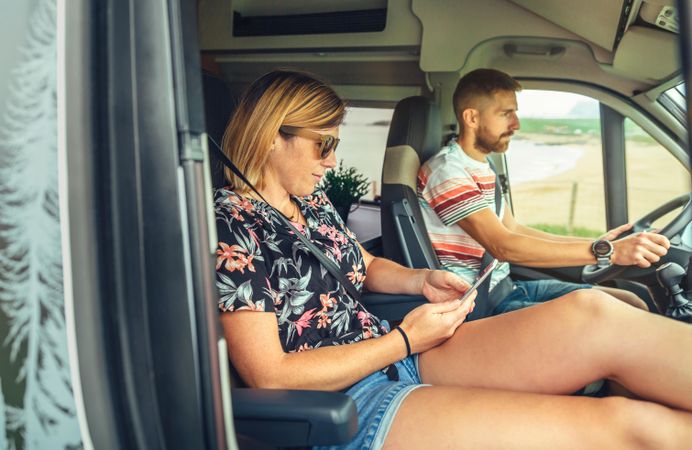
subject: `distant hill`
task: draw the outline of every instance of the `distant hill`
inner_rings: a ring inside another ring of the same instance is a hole
[[[521,120],[521,127],[520,132],[527,133],[537,133],[555,135],[587,135],[600,136],[600,118],[557,118],[553,119],[537,118],[525,118]],[[655,142],[651,136],[630,120],[625,120],[625,136],[628,141],[634,141],[652,144]]]
[[[598,102],[591,100],[586,100],[584,101],[580,101],[573,106],[566,115],[567,118],[594,119],[598,119],[600,115],[599,106]]]
[[[521,120],[521,131],[528,133],[539,133],[561,135],[580,135],[585,134],[596,135],[600,135],[600,123],[598,118],[557,118],[553,119],[537,118],[526,118]]]

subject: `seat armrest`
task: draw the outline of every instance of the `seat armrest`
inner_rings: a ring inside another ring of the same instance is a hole
[[[380,318],[392,321],[401,321],[406,314],[415,308],[429,301],[423,296],[419,295],[382,294],[380,293],[364,293],[361,298],[363,304],[368,311]]]
[[[357,410],[353,400],[344,393],[301,390],[233,388],[231,397],[236,433],[271,445],[283,447],[296,447],[345,444],[355,436],[358,428]]]

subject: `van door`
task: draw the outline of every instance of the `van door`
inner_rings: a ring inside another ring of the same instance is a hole
[[[67,239],[76,362],[74,370],[80,381],[83,410],[83,432],[88,432],[87,448],[164,449],[227,448],[220,371],[226,362],[225,352],[219,352],[212,251],[206,204],[209,192],[205,177],[204,129],[193,1],[177,0],[166,2],[104,0],[97,2],[75,0],[60,3],[64,14],[64,80],[65,174]]]

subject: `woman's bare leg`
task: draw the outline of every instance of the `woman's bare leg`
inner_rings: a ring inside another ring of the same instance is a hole
[[[640,397],[692,412],[692,326],[629,307],[601,292],[593,290],[579,290],[553,301],[501,315],[464,324],[458,328],[454,336],[443,344],[420,355],[419,363],[423,382],[435,385],[450,385],[552,394],[572,393],[587,384],[601,378],[613,379]]]
[[[523,393],[443,386],[418,388],[406,398],[398,412],[385,442],[385,448],[428,449],[442,449],[447,448],[480,450],[485,448],[506,449],[626,449],[630,448],[675,449],[689,448],[692,437],[692,414],[673,410],[654,403],[618,398],[600,399]]]

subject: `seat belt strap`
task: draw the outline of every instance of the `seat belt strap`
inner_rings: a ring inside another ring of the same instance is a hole
[[[361,297],[360,293],[352,282],[346,278],[337,265],[331,260],[321,251],[304,235],[292,225],[287,217],[277,209],[272,207],[242,173],[225,154],[217,143],[210,136],[209,139],[213,144],[212,148],[219,160],[237,176],[264,201],[268,205],[277,212],[280,219],[288,229],[292,231],[295,235],[305,246],[308,251],[314,255],[327,270],[345,289],[352,298],[361,304]],[[390,381],[399,381],[399,371],[393,363],[382,369],[382,371]]]
[[[485,317],[489,315],[496,305],[490,305],[489,290],[492,275],[487,277],[479,287],[478,290],[478,297],[482,306],[478,318]],[[488,160],[491,169],[495,175],[495,193],[494,197],[495,201],[495,212],[500,220],[503,219],[499,216],[501,211],[502,197],[502,188],[496,170],[492,161]],[[481,265],[478,273],[480,274],[490,263],[495,258],[486,250],[481,260]]]
[[[225,154],[213,138],[209,137],[209,139],[213,144],[212,148],[219,160],[237,176],[255,193],[268,205],[277,212],[280,219],[288,229],[292,231],[310,253],[314,255],[327,270],[330,273],[334,276],[345,289],[352,298],[360,303],[361,299],[360,293],[350,280],[348,280],[335,263],[330,259],[311,242],[303,233],[298,230],[291,224],[289,219],[280,211],[272,207],[234,164]]]

